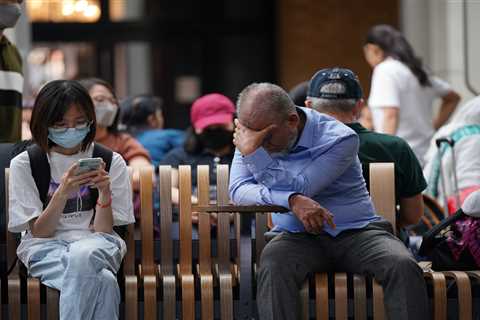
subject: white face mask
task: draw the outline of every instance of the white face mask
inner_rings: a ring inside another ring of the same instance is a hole
[[[118,111],[118,106],[109,102],[103,102],[95,105],[95,110],[97,125],[104,127],[108,127],[112,125],[115,119],[116,115]]]

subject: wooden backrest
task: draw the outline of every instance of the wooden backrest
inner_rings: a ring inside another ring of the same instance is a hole
[[[199,212],[198,215],[199,253],[199,270],[201,275],[207,274],[211,274],[212,270],[211,243],[211,235],[210,214],[205,212]],[[209,165],[201,165],[197,167],[197,175],[198,205],[207,206],[210,204],[210,193],[209,170]]]
[[[175,270],[173,266],[173,249],[172,228],[172,170],[171,166],[159,166],[159,176],[160,208],[160,216],[161,258],[160,269],[162,274],[167,275],[175,274]]]
[[[124,239],[126,243],[127,251],[123,261],[123,269],[125,275],[135,275],[135,241],[134,234],[135,228],[134,224],[129,224],[131,225],[126,226],[125,230]],[[133,168],[129,167],[127,168],[132,189],[133,191],[133,176],[134,172]],[[133,199],[133,193],[132,195],[132,201]]]
[[[156,274],[156,271],[154,259],[154,247],[153,228],[154,224],[153,217],[153,167],[149,166],[140,168],[139,172],[140,178],[141,217],[140,221],[142,254],[141,263],[141,276],[151,276]]]
[[[186,165],[180,165],[179,168],[179,206],[180,212],[179,219],[180,241],[180,266],[179,268],[180,276],[185,275],[192,275],[192,208],[191,197],[192,193],[191,178],[191,167]]]
[[[395,208],[396,204],[395,199],[395,188],[394,165],[393,163],[370,163],[370,184],[369,188],[372,201],[376,210],[377,214],[381,215],[392,224],[394,230],[396,230],[396,212]]]
[[[227,268],[230,264],[230,212],[219,212],[217,220],[217,245],[218,251],[219,267],[223,267]],[[228,189],[229,181],[229,169],[228,165],[222,164],[217,166],[217,184],[216,188],[217,198],[217,205],[221,206],[230,204]]]

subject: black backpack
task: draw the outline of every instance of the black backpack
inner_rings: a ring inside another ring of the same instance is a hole
[[[51,176],[50,167],[46,153],[37,145],[30,140],[13,143],[1,143],[0,146],[0,234],[0,275],[8,275],[9,271],[14,267],[15,263],[11,266],[7,266],[7,258],[6,236],[7,230],[6,219],[8,212],[6,212],[5,183],[5,179],[4,170],[10,166],[10,161],[17,155],[26,150],[28,152],[32,174],[44,208],[48,205],[47,198]],[[109,172],[111,165],[113,154],[111,150],[95,142],[94,145],[92,157],[101,157],[105,163],[105,170]],[[96,203],[98,198],[98,189],[91,188],[90,197],[91,203]]]
[[[422,243],[418,253],[420,256],[427,257],[432,263],[432,269],[436,271],[453,270],[477,270],[480,266],[475,261],[470,251],[465,249],[461,252],[460,256],[456,259],[453,254],[448,244],[448,237],[447,232],[451,232],[450,241],[456,241],[461,236],[462,231],[457,229],[455,223],[467,219],[473,219],[465,214],[462,207],[451,216],[445,219],[440,223],[436,225],[425,234],[424,234]]]

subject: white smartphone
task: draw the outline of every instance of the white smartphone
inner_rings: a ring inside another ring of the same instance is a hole
[[[84,159],[80,159],[78,162],[78,167],[76,171],[76,175],[82,174],[87,172],[96,170],[100,169],[103,161],[102,158],[88,158]]]

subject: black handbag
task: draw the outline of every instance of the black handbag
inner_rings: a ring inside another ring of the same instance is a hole
[[[425,257],[432,262],[432,269],[440,271],[445,270],[476,270],[480,269],[480,265],[477,264],[470,250],[464,249],[458,257],[455,257],[448,242],[451,241],[459,241],[462,235],[461,231],[456,227],[456,223],[466,219],[479,219],[477,218],[473,218],[465,214],[461,208],[455,214],[444,220],[439,224],[436,225],[423,236],[422,244],[419,250],[419,255]]]

